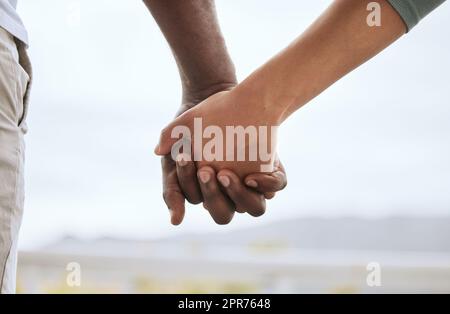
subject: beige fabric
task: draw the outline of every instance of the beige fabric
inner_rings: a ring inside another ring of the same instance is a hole
[[[27,130],[25,121],[27,110],[27,103],[31,72],[29,60],[26,54],[25,47],[4,29],[0,27],[0,289],[1,293],[15,293],[18,235],[23,213],[24,197],[24,136]]]

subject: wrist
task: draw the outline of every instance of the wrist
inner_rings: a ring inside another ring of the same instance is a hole
[[[244,99],[253,107],[252,110],[259,115],[263,115],[267,125],[279,126],[287,117],[290,107],[294,100],[294,97],[287,94],[285,89],[281,88],[276,82],[280,82],[280,79],[273,79],[276,77],[273,72],[269,71],[267,63],[266,65],[254,72],[234,89],[233,92],[237,94],[239,98]]]
[[[183,83],[182,96],[182,104],[188,105],[192,107],[198,104],[204,100],[217,93],[223,91],[228,91],[232,89],[237,85],[237,81],[235,77],[230,77],[229,79],[212,82],[203,84],[196,86],[187,86]]]

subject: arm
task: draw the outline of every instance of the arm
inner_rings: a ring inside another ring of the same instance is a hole
[[[220,97],[215,95],[198,106],[182,115],[162,131],[160,143],[154,151],[159,155],[169,153],[177,139],[171,138],[171,131],[175,125],[192,125],[191,120],[195,117],[208,117],[210,124],[255,126],[266,125],[279,125],[290,115],[339,79],[372,57],[395,41],[406,32],[406,27],[399,15],[386,0],[380,1],[382,22],[380,27],[370,27],[366,20],[368,14],[367,7],[369,0],[335,0],[331,6],[301,35],[286,48],[254,72],[249,77],[228,93],[221,93]],[[226,117],[220,114],[226,107],[229,111]]]
[[[394,42],[415,25],[417,22],[445,0],[389,0],[377,1],[381,6],[381,27],[369,27],[366,22],[367,10],[367,4],[371,1],[345,0],[336,0],[302,35],[283,51],[250,76],[238,89],[244,93],[264,92],[260,101],[267,106],[271,116],[270,123],[279,124],[295,111],[345,75],[376,55]],[[283,84],[274,84],[274,82],[283,82]]]
[[[266,115],[271,124],[278,125],[294,112],[342,77],[376,55],[403,35],[406,31],[406,27],[399,15],[387,1],[378,1],[381,5],[381,27],[369,27],[366,22],[368,1],[352,0],[336,0],[307,30],[288,47],[247,78],[235,91],[244,94],[261,94],[260,101],[266,108]],[[273,82],[283,82],[278,84]]]
[[[174,126],[181,125],[192,126],[192,120],[196,117],[207,117],[207,124],[224,127],[228,125],[256,126],[279,125],[289,116],[339,79],[380,52],[401,37],[407,30],[406,24],[394,8],[386,0],[380,1],[382,25],[378,27],[370,27],[367,23],[367,10],[368,0],[335,0],[331,6],[299,37],[289,46],[253,73],[233,90],[213,96],[186,113],[163,130],[159,144],[154,151],[158,154],[170,153],[172,145],[179,139],[171,138],[171,131]],[[247,164],[242,163],[232,165],[238,174]],[[215,166],[219,169],[223,167],[219,161]],[[223,110],[227,110],[227,116],[222,115]]]
[[[184,104],[195,104],[200,99],[202,100],[219,91],[229,89],[237,83],[234,66],[228,53],[218,23],[213,0],[195,1],[161,0],[144,0],[146,4],[160,28],[171,48],[179,69],[182,86]]]
[[[178,66],[182,85],[182,104],[178,114],[182,113],[215,93],[230,89],[236,85],[235,71],[218,24],[213,0],[193,1],[165,0],[144,0],[146,4],[160,27],[171,48]],[[194,204],[203,201],[205,207],[208,208],[214,220],[219,223],[228,223],[233,216],[234,210],[245,207],[255,208],[265,208],[264,192],[267,198],[273,197],[273,192],[280,190],[286,185],[286,178],[281,164],[271,176],[261,176],[256,173],[252,179],[258,183],[259,187],[257,192],[244,186],[239,180],[232,180],[224,191],[237,196],[231,198],[223,192],[218,183],[215,172],[212,168],[199,169],[199,180],[197,180],[197,170],[194,163],[180,161],[176,163],[168,156],[163,156],[162,160],[163,176],[163,193],[165,202],[170,210],[172,224],[179,224],[183,219],[185,208],[185,199]],[[230,178],[235,178],[232,173]]]

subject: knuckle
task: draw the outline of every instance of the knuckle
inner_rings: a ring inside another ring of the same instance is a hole
[[[194,165],[190,162],[183,164],[183,165],[178,162],[177,165],[177,170],[178,176],[181,180],[191,182],[195,181],[196,177],[196,169]]]
[[[220,190],[217,185],[213,184],[212,185],[211,182],[205,183],[201,183],[201,185],[203,188],[205,192],[205,193],[204,197],[210,199],[211,202],[219,200]]]
[[[287,179],[288,178],[284,175],[281,175],[279,178],[280,181],[279,188],[280,191],[286,188],[287,184],[288,184]]]
[[[281,190],[285,189],[286,188],[288,183],[286,178],[282,183],[280,189]]]
[[[161,156],[161,165],[163,172],[163,174],[166,173],[170,172],[173,168],[174,163],[170,156],[165,155],[167,156]]]
[[[165,203],[168,204],[168,203],[170,196],[171,193],[169,191],[165,190],[164,192],[163,190],[162,196]]]
[[[171,127],[167,126],[165,127],[161,130],[161,134],[163,137],[166,136],[170,135],[171,131]]]

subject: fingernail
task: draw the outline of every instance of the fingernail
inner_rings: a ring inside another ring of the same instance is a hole
[[[209,173],[205,171],[200,171],[198,175],[201,182],[204,184],[208,183],[208,182],[210,179],[210,175]]]
[[[225,187],[228,187],[230,184],[230,179],[226,176],[220,176],[218,179],[221,184]]]
[[[246,182],[247,186],[254,188],[256,188],[258,185],[256,181],[252,180],[249,180]]]

